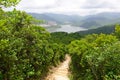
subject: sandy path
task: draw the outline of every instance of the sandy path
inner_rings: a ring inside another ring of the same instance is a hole
[[[69,80],[68,76],[69,72],[69,65],[71,58],[70,60],[70,56],[66,55],[66,60],[57,67],[52,69],[52,73],[49,75],[48,76],[46,79],[47,80]]]

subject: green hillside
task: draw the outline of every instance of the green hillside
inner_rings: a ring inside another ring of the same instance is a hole
[[[100,33],[109,34],[115,32],[115,25],[108,25],[94,29],[90,29],[83,31],[75,32],[80,34],[82,35],[93,34],[102,34]]]

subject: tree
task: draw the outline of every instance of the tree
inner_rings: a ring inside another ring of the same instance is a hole
[[[118,80],[120,77],[119,75],[120,71],[119,65],[120,65],[119,61],[120,61],[119,57],[117,56],[120,56],[119,51],[120,50],[118,38],[117,40],[116,36],[110,35],[101,34],[99,35],[90,35],[84,38],[85,39],[78,40],[71,42],[72,43],[68,46],[69,48],[69,53],[71,54],[72,58],[71,68],[73,76],[73,80],[114,80],[112,79]],[[114,64],[116,65],[113,65]]]
[[[120,40],[120,25],[118,23],[115,27],[115,34]]]
[[[9,7],[17,5],[20,1],[21,0],[0,0],[0,7]]]
[[[65,50],[64,45],[50,43],[54,41],[50,41],[50,33],[48,32],[43,28],[34,24],[35,19],[31,16],[24,12],[18,11],[15,8],[13,11],[5,12],[1,9],[0,10],[0,80],[41,80],[42,77],[45,76],[48,71],[49,67],[53,65],[57,65],[58,63],[64,59]],[[1,6],[7,7],[16,5],[19,1],[20,0],[1,0],[0,3]]]

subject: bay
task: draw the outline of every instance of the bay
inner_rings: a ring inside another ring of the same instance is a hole
[[[73,33],[74,32],[87,30],[87,29],[80,27],[68,25],[60,25],[60,27],[46,27],[46,29],[50,32],[64,32]]]

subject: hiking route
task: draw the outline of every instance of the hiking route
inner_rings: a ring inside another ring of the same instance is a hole
[[[66,57],[65,61],[62,62],[59,66],[54,68],[50,71],[52,73],[50,74],[49,74],[45,80],[70,80],[69,77],[68,77],[70,72],[69,71],[69,64],[71,60],[70,56],[68,55],[66,55]]]

